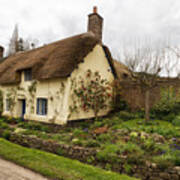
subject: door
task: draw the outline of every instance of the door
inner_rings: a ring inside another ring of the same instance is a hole
[[[22,102],[22,115],[21,113],[23,119],[24,117],[25,112],[26,114],[26,100],[25,99],[21,100]]]

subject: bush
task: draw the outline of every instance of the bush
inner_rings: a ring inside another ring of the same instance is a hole
[[[2,137],[8,140],[10,139],[11,133],[9,130],[5,130],[2,135]]]
[[[161,89],[161,98],[159,102],[155,104],[153,108],[152,109],[152,113],[155,114],[158,119],[162,119],[171,113],[177,114],[180,110],[180,98],[176,93],[174,88],[172,87],[167,87],[169,88],[165,88]]]
[[[76,138],[72,140],[72,142],[74,145],[81,146],[83,145],[83,143],[80,139],[76,139]]]
[[[24,122],[20,121],[18,125],[18,127],[19,127],[31,130],[37,130],[47,132],[49,132],[49,128],[47,126],[37,122]]]
[[[128,143],[122,144],[120,146],[119,152],[122,153],[126,152],[127,153],[136,153],[143,154],[144,153],[142,149],[136,144],[130,142],[126,142]]]
[[[125,162],[124,167],[126,173],[131,173],[132,169],[132,166],[130,164],[126,163]]]
[[[95,140],[91,139],[89,140],[84,143],[86,147],[100,147],[100,144]]]
[[[104,122],[102,121],[95,121],[93,125],[93,127],[102,127],[104,124]]]
[[[180,116],[178,116],[172,121],[173,125],[178,126],[180,126]]]
[[[112,138],[113,137],[109,134],[100,134],[97,138],[97,140],[101,142],[102,143],[106,142],[110,142]]]
[[[160,118],[166,121],[172,122],[176,117],[177,116],[173,113],[171,113],[167,115]]]
[[[0,128],[4,129],[8,129],[10,127],[5,123],[1,122],[0,124]]]
[[[151,139],[148,139],[144,142],[143,147],[146,151],[150,151],[150,152],[154,150],[155,146],[155,142]]]
[[[120,160],[118,159],[117,154],[118,150],[119,152],[119,147],[118,145],[110,144],[108,145],[106,145],[104,149],[98,152],[97,155],[98,160],[105,162],[114,162],[114,163]]]
[[[83,133],[85,132],[80,129],[76,129],[73,131],[73,135],[76,137],[79,137],[80,135],[85,134]]]
[[[125,121],[130,120],[135,118],[134,114],[126,111],[120,111],[118,115],[118,117],[124,120]]]

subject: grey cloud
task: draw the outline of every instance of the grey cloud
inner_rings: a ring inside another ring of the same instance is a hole
[[[41,44],[46,44],[72,35],[81,33],[87,31],[87,15],[92,12],[93,5],[98,5],[100,14],[104,17],[104,29],[103,40],[110,48],[115,56],[119,53],[120,48],[125,42],[130,46],[132,41],[128,40],[130,39],[143,38],[148,36],[156,42],[160,39],[166,38],[169,36],[173,37],[172,41],[176,44],[180,43],[180,0],[147,0],[149,1],[141,0],[105,0],[101,1],[97,0],[45,0],[33,0],[29,1],[19,0],[0,0],[0,44],[7,46],[10,37],[13,30],[13,26],[17,23],[19,24],[20,34],[27,39],[29,37],[40,40]]]

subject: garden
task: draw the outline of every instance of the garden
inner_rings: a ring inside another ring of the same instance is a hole
[[[147,174],[147,169],[151,170],[155,169],[163,172],[162,176],[169,176],[169,170],[167,174],[163,174],[167,170],[176,168],[179,173],[180,159],[180,127],[178,123],[174,123],[174,120],[165,118],[165,119],[157,120],[155,119],[144,125],[142,112],[132,113],[124,110],[116,113],[104,118],[99,118],[95,120],[91,120],[81,121],[63,126],[49,125],[31,121],[23,121],[19,119],[5,118],[0,118],[1,136],[8,140],[13,140],[14,134],[27,137],[31,137],[53,142],[60,144],[67,145],[71,147],[79,147],[91,149],[96,152],[86,158],[77,157],[77,159],[83,162],[104,168],[105,169],[127,174],[144,179],[153,175],[151,173]],[[177,173],[173,174],[174,179],[178,179],[179,177]],[[63,155],[62,151],[59,150],[56,154]],[[180,118],[176,116],[175,122]],[[68,151],[64,155],[68,157]]]

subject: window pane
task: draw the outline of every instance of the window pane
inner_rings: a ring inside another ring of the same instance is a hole
[[[37,114],[42,115],[46,115],[47,113],[47,99],[42,98],[38,98],[37,101]]]
[[[32,73],[31,69],[26,70],[24,71],[24,75],[25,81],[29,81],[32,80]]]

